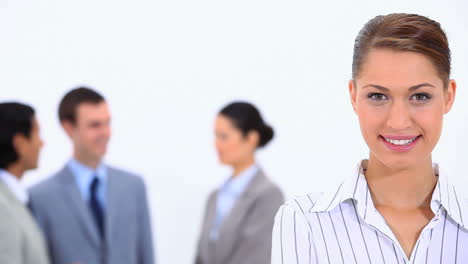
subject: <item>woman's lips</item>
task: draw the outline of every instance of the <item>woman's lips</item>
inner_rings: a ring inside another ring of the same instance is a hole
[[[421,137],[421,135],[387,135],[383,136],[380,136],[380,139],[389,150],[397,152],[406,152],[412,149],[417,143]]]

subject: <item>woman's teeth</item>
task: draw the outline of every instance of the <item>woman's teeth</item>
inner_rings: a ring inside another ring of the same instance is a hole
[[[392,144],[397,145],[406,145],[410,144],[419,137],[416,137],[411,139],[397,140],[384,138],[386,141]]]

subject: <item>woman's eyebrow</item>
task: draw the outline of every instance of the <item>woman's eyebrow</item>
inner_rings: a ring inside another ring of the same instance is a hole
[[[429,83],[422,83],[410,87],[409,90],[410,91],[414,91],[420,88],[425,87],[435,87],[435,86]],[[379,90],[387,92],[391,90],[390,89],[379,85],[372,84],[368,84],[368,85],[363,86],[363,88],[367,88],[370,87],[375,88]]]
[[[435,88],[435,86],[429,83],[423,83],[416,85],[409,88],[409,91],[413,91],[423,87],[431,87]]]
[[[387,88],[379,85],[372,84],[368,84],[368,85],[363,86],[363,88],[367,88],[370,87],[378,89],[382,91],[384,91],[388,92],[390,89]]]

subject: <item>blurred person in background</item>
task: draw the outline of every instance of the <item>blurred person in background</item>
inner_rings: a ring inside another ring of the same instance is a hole
[[[49,260],[43,235],[27,207],[29,199],[28,194],[21,181],[26,171],[37,168],[40,151],[43,145],[40,135],[40,130],[33,107],[19,103],[9,102],[0,104],[0,263],[5,264],[48,264]]]
[[[259,112],[254,105],[243,102],[234,102],[224,107],[217,116],[215,122],[215,143],[220,162],[232,168],[232,175],[216,190],[210,194],[207,203],[196,255],[195,264],[265,264],[270,263],[271,246],[271,233],[274,221],[274,216],[279,207],[284,201],[282,191],[265,174],[255,158],[256,150],[265,146],[272,140],[274,133],[272,128],[265,123]]]
[[[103,96],[90,88],[80,87],[69,91],[61,101],[59,107],[59,119],[73,146],[73,156],[60,171],[30,189],[31,208],[46,237],[52,264],[154,264],[152,233],[145,184],[140,177],[107,165],[103,160],[111,134],[111,117],[108,105]]]

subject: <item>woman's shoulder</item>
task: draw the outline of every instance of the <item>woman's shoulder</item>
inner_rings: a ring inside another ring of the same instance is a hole
[[[308,194],[297,196],[295,197],[290,199],[284,203],[280,209],[294,213],[298,213],[305,216],[315,204],[320,197],[322,197],[323,193],[308,193]]]
[[[304,195],[293,197],[295,198],[290,199],[281,206],[277,212],[275,219],[275,224],[277,227],[280,226],[284,229],[292,228],[293,226],[299,228],[304,228],[301,230],[308,231],[312,231],[311,217],[313,213],[311,213],[311,209],[316,202],[322,195],[321,193],[310,193]]]
[[[255,179],[259,182],[260,182],[258,190],[259,192],[264,194],[267,193],[274,193],[278,194],[283,192],[282,191],[279,185],[273,180],[260,168],[257,173]]]

